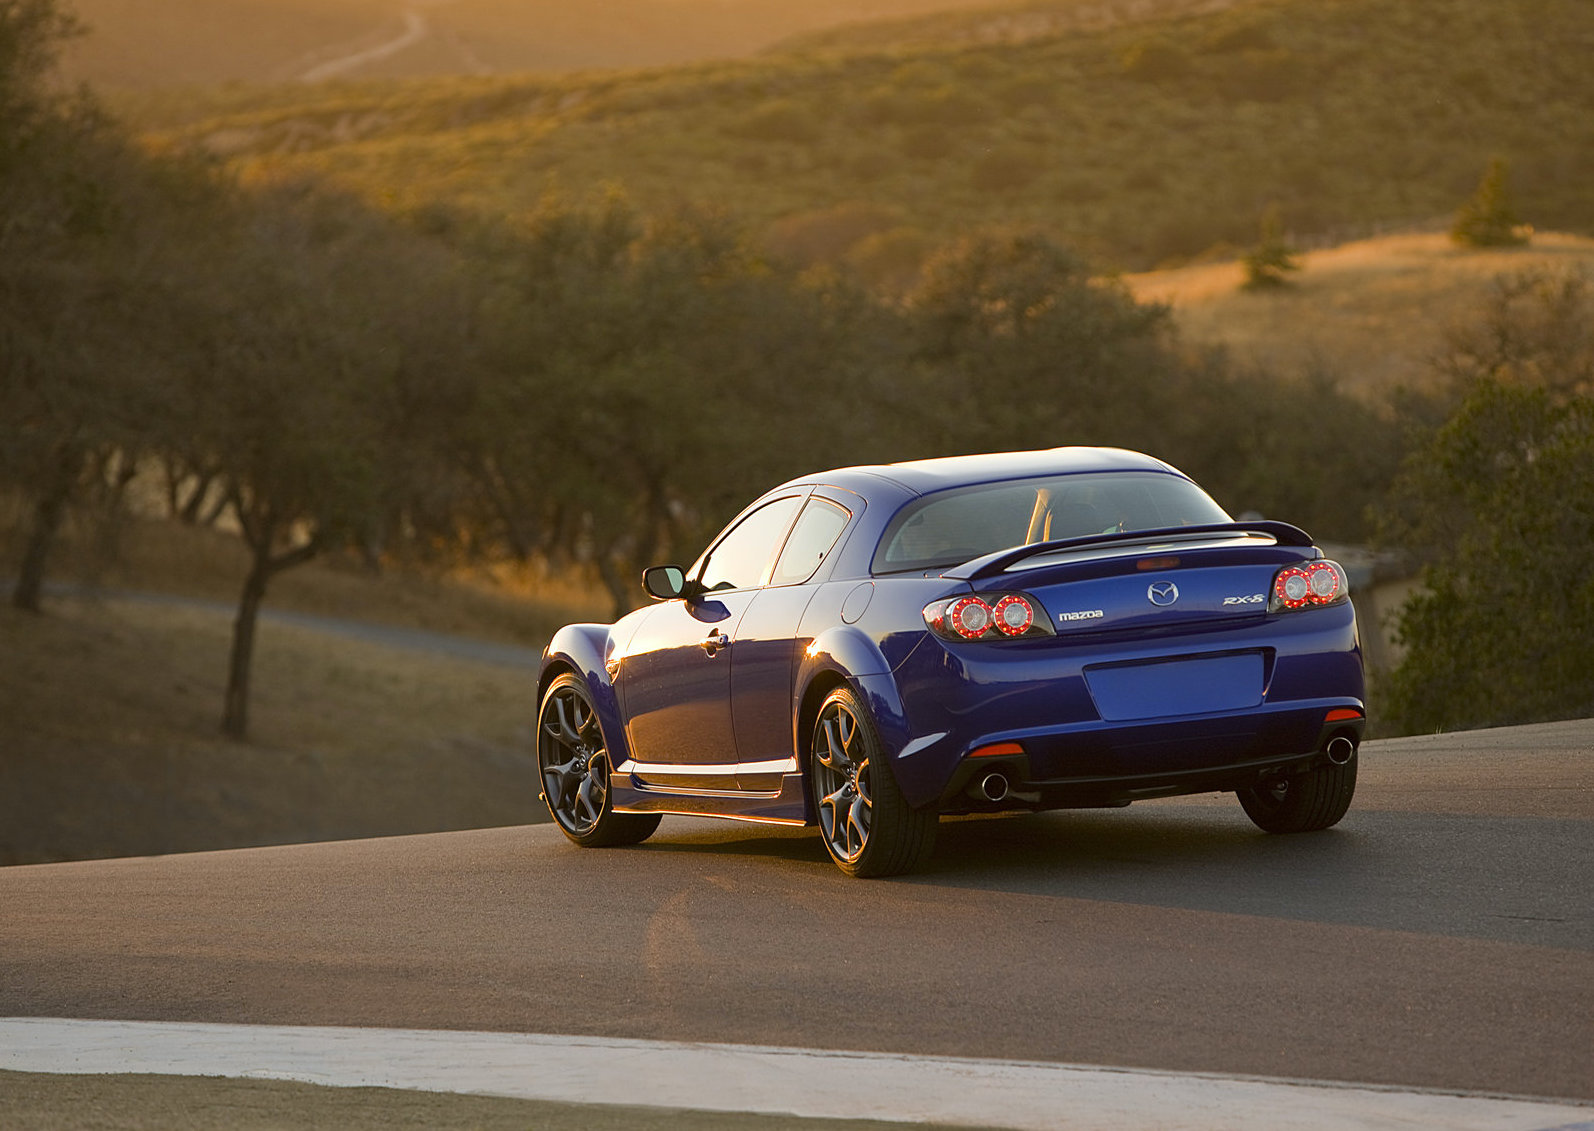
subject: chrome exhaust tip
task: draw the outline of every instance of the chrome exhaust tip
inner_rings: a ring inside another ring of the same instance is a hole
[[[980,792],[985,799],[995,802],[1003,800],[1009,794],[1009,782],[1005,775],[993,772],[985,776],[980,783]]]
[[[1356,751],[1356,745],[1352,740],[1341,735],[1330,740],[1325,749],[1328,760],[1335,765],[1342,766],[1350,762]]]

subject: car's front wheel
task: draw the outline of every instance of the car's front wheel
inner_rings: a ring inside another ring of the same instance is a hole
[[[587,847],[634,844],[648,838],[662,820],[658,814],[626,814],[613,812],[609,783],[611,764],[596,713],[582,680],[567,672],[554,680],[543,697],[538,720],[538,759],[543,799],[562,832],[575,843]]]
[[[851,690],[844,687],[832,691],[820,708],[812,733],[810,765],[816,815],[824,844],[833,861],[849,876],[874,877],[900,874],[921,867],[933,850],[938,814],[932,809],[913,809],[902,795],[884,754],[870,714]]]
[[[1358,756],[1354,754],[1344,765],[1326,764],[1303,773],[1267,779],[1255,786],[1239,790],[1237,796],[1245,812],[1259,828],[1272,833],[1293,833],[1320,830],[1336,824],[1347,812],[1355,790]]]

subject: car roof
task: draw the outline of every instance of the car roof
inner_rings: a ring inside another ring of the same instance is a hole
[[[820,483],[849,489],[868,498],[870,485],[884,480],[917,495],[955,487],[1051,475],[1116,471],[1154,471],[1184,476],[1176,468],[1154,457],[1119,448],[1072,446],[1043,450],[956,456],[880,465],[867,465],[837,469],[817,475],[805,476],[791,483]]]

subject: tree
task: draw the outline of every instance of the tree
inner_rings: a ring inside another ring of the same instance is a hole
[[[1459,402],[1449,419],[1403,468],[1384,518],[1384,539],[1411,550],[1423,564],[1422,587],[1399,613],[1396,632],[1407,653],[1389,679],[1389,713],[1402,728],[1416,731],[1510,724],[1594,713],[1594,544],[1594,394],[1588,345],[1594,325],[1594,287],[1584,275],[1502,279],[1485,310],[1454,334],[1446,365],[1459,385]],[[1545,325],[1562,325],[1567,333],[1550,340],[1540,334]]]
[[[1389,681],[1389,712],[1406,731],[1430,731],[1521,723],[1594,714],[1594,508],[1594,397],[1578,395],[1559,402],[1545,389],[1485,380],[1464,401],[1457,413],[1419,458],[1433,462],[1421,479],[1453,494],[1466,514],[1452,531],[1448,548],[1423,568],[1423,588],[1400,610],[1396,637],[1408,651]]]
[[[82,31],[81,25],[54,0],[0,0],[0,122],[5,125],[0,137],[6,144],[5,157],[8,166],[15,157],[9,146],[24,135],[28,126],[55,113],[59,99],[48,88],[47,81],[56,63],[60,47],[64,42]]]
[[[1243,370],[1222,354],[1181,349],[1165,306],[1137,303],[1122,284],[1093,275],[1084,262],[1040,233],[1010,233],[973,236],[933,260],[910,310],[918,353],[917,385],[906,400],[923,443],[938,453],[1079,444],[1119,445],[1160,455],[1192,475],[1235,511],[1256,509],[1344,539],[1363,533],[1365,508],[1383,489],[1400,458],[1395,427],[1374,409],[1340,391],[1327,373],[1288,378]],[[1314,444],[1300,443],[1303,420],[1312,421]]]
[[[547,200],[520,232],[495,234],[495,245],[514,248],[487,303],[492,359],[481,389],[475,447],[482,529],[495,531],[499,546],[518,557],[564,558],[594,568],[622,614],[636,603],[642,567],[687,557],[755,491],[842,453],[859,452],[852,439],[868,433],[872,382],[888,379],[889,365],[867,365],[880,348],[875,306],[835,280],[807,283],[762,261],[737,227],[719,215],[687,211],[645,219],[615,195],[589,208]]]
[[[1469,247],[1498,247],[1524,245],[1530,240],[1515,211],[1509,192],[1507,163],[1501,156],[1492,158],[1474,195],[1458,211],[1450,233],[1454,242]]]
[[[1301,270],[1294,250],[1285,240],[1281,214],[1278,206],[1274,204],[1267,209],[1262,218],[1260,241],[1257,247],[1242,258],[1245,274],[1242,290],[1256,290],[1278,289],[1290,285],[1287,273]]]
[[[1169,351],[1172,330],[1166,306],[1137,303],[1122,282],[1096,277],[1082,259],[1040,232],[1007,230],[968,237],[930,260],[909,311],[922,383],[914,401],[923,419],[921,430],[943,453],[1089,442],[1125,442],[1148,434],[1147,422],[1167,409],[1153,394],[1177,368]]]
[[[86,95],[57,95],[48,84],[56,50],[76,27],[50,0],[2,0],[0,6],[0,223],[0,477],[28,501],[30,516],[10,601],[17,607],[37,613],[51,551],[68,510],[113,464],[125,483],[146,428],[160,411],[159,373],[152,373],[145,334],[131,332],[155,312],[145,268],[160,239],[165,176],[156,163],[138,151]]]
[[[12,596],[15,607],[38,612],[47,554],[82,471],[87,452],[83,414],[94,402],[75,382],[65,381],[53,357],[61,342],[75,340],[82,274],[71,269],[72,231],[82,225],[58,181],[75,177],[79,121],[73,110],[46,87],[61,42],[76,31],[74,23],[49,0],[0,0],[0,217],[0,361],[0,474],[32,495],[32,519]],[[81,377],[93,367],[73,366],[74,376]]]
[[[223,498],[250,553],[235,620],[222,725],[225,734],[247,738],[252,660],[259,612],[273,578],[330,550],[367,538],[407,485],[403,469],[421,461],[424,447],[394,426],[415,416],[398,411],[406,393],[397,388],[403,307],[388,309],[380,299],[420,281],[384,251],[382,222],[351,202],[310,186],[289,184],[221,199],[194,229],[217,246],[189,248],[185,347],[172,357],[184,383],[162,436],[168,451],[182,466],[205,469]]]

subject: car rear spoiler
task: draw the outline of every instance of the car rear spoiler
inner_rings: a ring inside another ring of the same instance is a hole
[[[1306,547],[1314,546],[1311,536],[1295,526],[1278,521],[1258,520],[1141,530],[1101,534],[1035,543],[1003,550],[974,559],[945,572],[944,577],[961,580],[974,580],[994,576],[1029,558],[1053,552],[1101,546],[1146,544],[1213,535],[1262,534],[1272,537],[1278,545]]]

